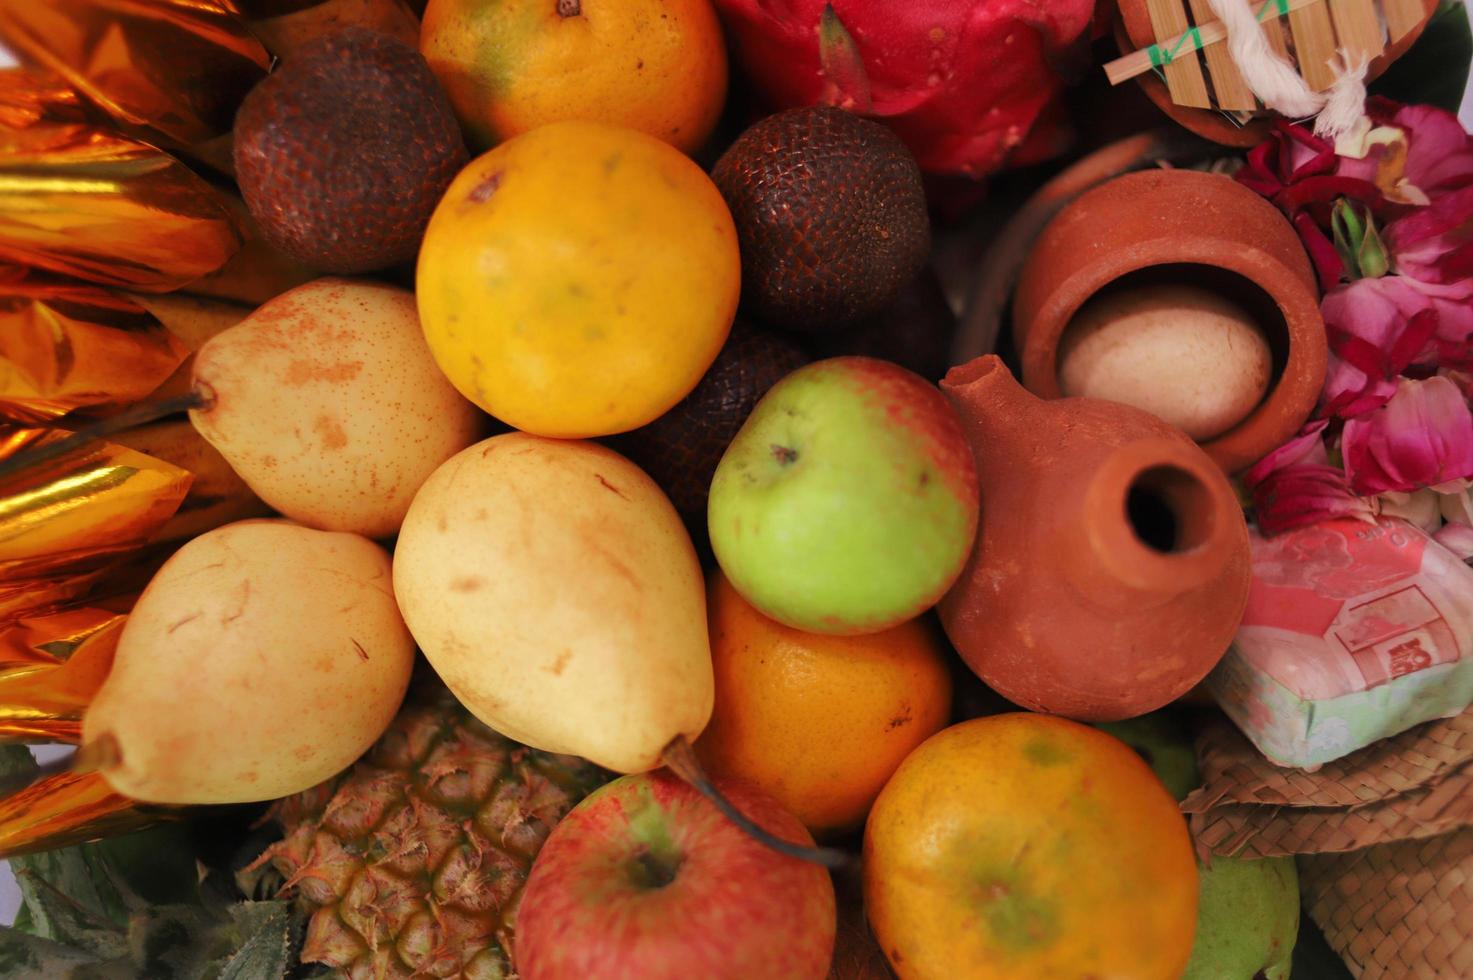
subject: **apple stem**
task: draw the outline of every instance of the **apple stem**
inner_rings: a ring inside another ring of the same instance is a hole
[[[564,18],[579,16],[581,13],[581,0],[557,0],[556,7],[556,11],[558,15]]]
[[[834,848],[805,846],[785,840],[771,833],[745,816],[715,787],[701,766],[688,739],[682,735],[672,740],[665,748],[662,759],[667,768],[713,803],[720,812],[751,837],[769,848],[785,855],[835,869],[849,867],[854,859],[850,854]]]
[[[188,410],[207,406],[212,400],[206,392],[193,391],[187,394],[157,402],[137,405],[117,414],[77,429],[60,440],[23,450],[0,462],[0,480],[30,468],[63,456],[81,447],[119,432]]]

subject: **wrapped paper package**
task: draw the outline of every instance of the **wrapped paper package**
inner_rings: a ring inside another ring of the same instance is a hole
[[[1248,607],[1233,646],[1206,682],[1221,706],[1266,757],[1279,765],[1312,769],[1425,721],[1457,715],[1473,702],[1473,569],[1417,528],[1399,519],[1383,518],[1374,523],[1349,519],[1325,522],[1267,539],[1253,536],[1253,580]]]

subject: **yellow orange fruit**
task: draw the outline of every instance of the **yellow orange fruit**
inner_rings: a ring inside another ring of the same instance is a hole
[[[915,747],[947,724],[952,685],[935,632],[918,619],[878,633],[856,636],[821,635],[795,630],[766,617],[743,599],[718,569],[708,579],[707,611],[716,681],[715,709],[695,749],[709,772],[753,783],[778,800],[816,835],[858,825],[897,766]]]
[[[648,133],[688,153],[702,145],[716,124],[726,95],[727,63],[719,22],[708,0],[431,0],[424,11],[420,48],[445,89],[467,135],[482,148],[548,123],[566,120],[587,120],[627,126]]]
[[[1120,740],[1083,724],[1048,716],[1011,712],[958,724],[931,738],[906,759],[879,797],[868,819],[864,848],[865,902],[876,935],[901,980],[1053,980],[1084,977],[1177,980],[1187,963],[1194,939],[1198,887],[1196,866],[1187,826],[1173,799],[1142,759]]]
[[[734,224],[718,191],[701,168],[669,145],[632,129],[585,122],[555,123],[514,138],[474,160],[452,183],[429,223],[418,262],[417,295],[425,336],[441,369],[466,397],[517,429],[555,438],[595,437],[637,428],[664,413],[691,391],[722,348],[734,316],[740,287],[740,264]]]

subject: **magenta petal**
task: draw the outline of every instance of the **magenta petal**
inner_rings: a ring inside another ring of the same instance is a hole
[[[1294,216],[1293,223],[1314,266],[1321,290],[1327,292],[1338,286],[1346,274],[1345,263],[1330,237],[1326,235],[1320,225],[1309,215],[1302,212]]]
[[[1398,274],[1427,282],[1445,284],[1468,278],[1473,262],[1469,257],[1473,250],[1473,185],[1443,194],[1427,206],[1416,209],[1386,227],[1382,237],[1391,250]]]
[[[1328,419],[1308,423],[1298,435],[1264,457],[1243,474],[1243,483],[1251,490],[1273,474],[1298,465],[1314,465],[1327,466],[1329,461],[1323,440],[1323,434],[1328,425]]]
[[[1342,442],[1345,470],[1353,490],[1363,495],[1392,491],[1409,492],[1455,480],[1473,477],[1473,415],[1457,386],[1447,378],[1435,377],[1424,380],[1402,379],[1393,398],[1380,409],[1346,421]]]
[[[1406,179],[1431,197],[1473,183],[1473,139],[1464,129],[1455,115],[1432,105],[1412,105],[1401,108],[1394,117],[1394,124],[1408,132],[1408,153],[1403,172]]]
[[[1261,532],[1267,536],[1338,517],[1353,517],[1371,520],[1376,510],[1372,500],[1356,496],[1349,488],[1343,472],[1333,466],[1321,465],[1300,465],[1278,471],[1254,488],[1253,495],[1256,521]]]

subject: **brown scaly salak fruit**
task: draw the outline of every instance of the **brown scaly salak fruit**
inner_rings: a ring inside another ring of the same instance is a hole
[[[328,782],[278,802],[271,813],[286,835],[264,853],[244,875],[269,862],[285,879],[282,891],[293,895],[311,916],[301,956],[303,962],[327,964],[352,980],[428,977],[486,980],[511,976],[511,935],[517,904],[529,867],[553,826],[584,796],[610,776],[585,760],[530,749],[502,737],[473,718],[445,689],[437,685],[412,696],[387,733],[351,770]]]
[[[770,325],[807,332],[841,329],[884,310],[920,271],[930,252],[930,228],[920,170],[904,144],[886,127],[828,105],[789,110],[766,118],[746,130],[718,160],[711,174],[728,205],[737,226],[743,274],[743,305],[754,317]]]
[[[300,47],[243,99],[234,127],[234,162],[242,196],[265,241],[298,261],[322,271],[354,275],[414,259],[433,208],[469,156],[448,101],[421,54],[402,40],[359,27],[350,27]]]
[[[808,356],[787,338],[738,319],[719,355],[692,392],[672,409],[649,424],[626,434],[612,443],[648,472],[668,495],[684,519],[704,531],[709,486],[723,454],[758,401],[780,379],[808,362]]]

